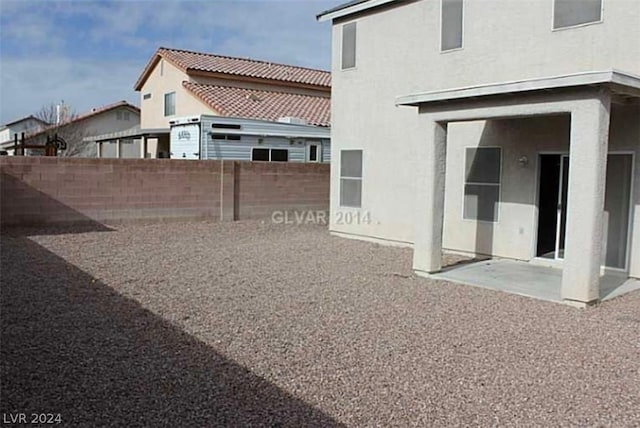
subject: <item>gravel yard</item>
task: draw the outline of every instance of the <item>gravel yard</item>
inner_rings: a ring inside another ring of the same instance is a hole
[[[245,222],[219,224],[202,222],[67,229],[8,229],[2,235],[1,300],[2,413],[60,413],[64,426],[423,426],[640,426],[640,293],[632,293],[586,311],[503,293],[414,277],[411,272],[411,251],[333,237],[321,226],[292,226]]]

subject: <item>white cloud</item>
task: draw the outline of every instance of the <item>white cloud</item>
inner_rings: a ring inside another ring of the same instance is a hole
[[[3,123],[37,112],[43,106],[63,100],[77,113],[87,112],[92,108],[124,99],[134,104],[138,104],[138,94],[131,88],[141,69],[139,64],[125,63],[116,64],[108,62],[80,62],[62,58],[49,58],[45,59],[2,59],[2,95],[0,105],[0,115]]]

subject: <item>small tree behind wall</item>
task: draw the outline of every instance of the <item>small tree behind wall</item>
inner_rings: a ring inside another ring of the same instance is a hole
[[[83,121],[78,119],[78,115],[63,103],[59,105],[52,103],[42,107],[34,116],[41,120],[51,124],[41,133],[35,136],[31,141],[35,144],[45,144],[48,136],[53,138],[56,134],[67,142],[67,149],[58,151],[58,156],[71,157],[95,157],[95,148],[93,144],[83,141],[85,137],[89,136],[89,131]]]

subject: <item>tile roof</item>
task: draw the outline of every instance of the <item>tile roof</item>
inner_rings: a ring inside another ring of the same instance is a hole
[[[22,122],[30,120],[34,120],[40,122],[45,125],[49,125],[47,122],[33,115],[29,115],[20,119],[15,120],[2,126],[1,129],[4,129],[13,125],[15,125]]]
[[[32,138],[40,135],[48,131],[48,130],[57,128],[73,123],[84,120],[99,114],[121,107],[127,107],[132,110],[133,110],[139,114],[141,109],[123,100],[117,102],[96,108],[92,109],[91,111],[80,114],[74,116],[68,120],[58,125],[53,124],[50,126],[44,128],[35,133],[27,135],[27,138]]]
[[[183,86],[221,115],[228,116],[277,121],[281,117],[289,116],[304,119],[308,124],[320,126],[330,126],[330,107],[331,101],[329,97],[313,96],[261,90],[202,84],[184,81]]]
[[[164,58],[186,73],[193,72],[203,72],[274,81],[326,88],[331,88],[331,76],[329,71],[301,67],[245,58],[240,58],[160,47],[153,56],[146,66],[135,85],[135,90],[140,90],[144,82],[160,58]]]

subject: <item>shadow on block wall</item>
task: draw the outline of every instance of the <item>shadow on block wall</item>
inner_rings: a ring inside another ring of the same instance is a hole
[[[2,389],[0,408],[1,413],[60,413],[64,426],[314,426],[323,427],[342,426],[336,420],[223,356],[214,349],[149,311],[133,300],[121,296],[108,286],[24,236],[4,233],[1,241],[1,333]]]
[[[112,229],[40,191],[27,184],[15,177],[3,172],[0,176],[0,223],[4,228],[8,226],[37,226],[53,224],[73,225],[73,231],[77,232],[100,231],[108,231]],[[57,232],[69,233],[72,229],[67,227]],[[47,234],[54,233],[50,229]]]

